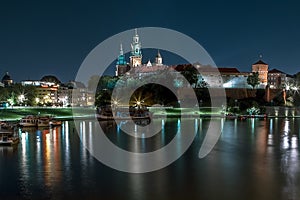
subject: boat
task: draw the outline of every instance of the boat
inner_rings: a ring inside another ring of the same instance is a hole
[[[8,124],[1,123],[0,126],[0,146],[11,146],[19,143],[19,137],[15,135],[14,127],[13,127]]]
[[[38,127],[46,127],[51,126],[49,127],[57,126],[61,126],[62,122],[58,120],[54,119],[51,117],[45,116],[47,117],[40,117],[38,120]]]
[[[51,127],[56,126],[61,126],[62,125],[62,121],[52,119],[49,123],[49,124]]]
[[[19,143],[19,137],[12,136],[1,133],[0,134],[0,146],[10,146],[15,145]]]
[[[23,127],[44,127],[53,126],[57,126],[61,125],[61,121],[53,119],[52,117],[48,116],[39,116],[29,115],[25,117],[24,117],[20,120],[19,125]]]
[[[151,119],[152,115],[151,114],[147,108],[138,108],[130,107],[129,110],[129,112],[123,111],[125,112],[119,111],[114,115],[112,114],[112,110],[110,109],[104,108],[106,109],[101,109],[96,115],[97,119],[100,120],[136,120]]]
[[[25,127],[33,127],[37,126],[38,121],[38,117],[37,117],[33,115],[29,115],[27,116],[26,116],[22,118],[21,119],[19,123],[20,126]]]
[[[50,119],[51,121],[50,117],[45,116],[43,117],[39,117],[37,122],[37,126],[40,127],[46,127],[50,125]]]
[[[231,120],[237,119],[239,117],[237,115],[229,113],[230,114],[226,114],[225,118],[226,116],[226,119]]]

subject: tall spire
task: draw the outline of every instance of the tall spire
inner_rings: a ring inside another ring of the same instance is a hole
[[[122,43],[120,43],[120,53],[117,60],[117,65],[126,65],[127,64],[126,61],[125,56],[123,50]]]
[[[157,57],[161,58],[161,55],[159,49],[157,51]]]
[[[123,55],[124,54],[123,51],[122,43],[120,43],[120,55]]]
[[[131,48],[130,64],[134,67],[136,67],[142,64],[142,57],[141,46],[141,42],[139,40],[139,36],[137,30],[138,29],[135,29],[135,33],[132,39]]]
[[[158,50],[157,55],[155,59],[156,65],[162,65],[162,59],[159,49]]]
[[[138,36],[137,28],[135,28],[135,36]]]

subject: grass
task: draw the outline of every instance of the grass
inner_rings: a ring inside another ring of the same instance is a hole
[[[70,119],[74,117],[88,117],[93,115],[95,111],[93,108],[75,107],[77,108],[62,108],[42,107],[20,107],[16,108],[6,108],[0,109],[0,120],[19,120],[23,117],[27,115],[50,115],[58,118],[65,119]],[[182,115],[209,115],[220,114],[221,110],[220,108],[201,107],[199,111],[195,108],[150,108],[150,111],[154,113],[154,115],[167,115],[176,117]]]
[[[73,117],[73,113],[72,108],[62,108],[42,107],[22,107],[18,108],[8,108],[0,109],[0,120],[18,120],[27,115],[49,115],[61,118],[71,118]],[[81,116],[87,115],[91,113],[92,113],[93,109],[91,108],[73,108],[75,111],[76,115]]]
[[[201,107],[199,109],[193,108],[155,108],[150,108],[150,111],[154,113],[156,115],[164,115],[166,114],[170,116],[190,115],[217,115],[221,113],[221,108],[220,108]]]

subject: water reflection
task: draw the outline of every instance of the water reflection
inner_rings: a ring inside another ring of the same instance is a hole
[[[20,135],[20,144],[16,147],[0,148],[0,177],[5,177],[9,174],[13,174],[11,184],[7,183],[6,179],[0,179],[0,196],[15,198],[35,199],[39,198],[50,199],[61,199],[66,195],[71,198],[104,197],[116,197],[126,199],[142,199],[151,193],[150,197],[165,199],[185,197],[189,199],[208,199],[212,197],[216,199],[228,198],[233,199],[297,199],[300,195],[300,169],[299,165],[300,159],[299,149],[300,119],[281,119],[276,118],[267,120],[249,119],[245,121],[233,120],[226,120],[221,138],[211,153],[205,159],[198,159],[197,155],[210,121],[206,119],[192,119],[190,124],[197,137],[187,153],[169,167],[156,172],[138,175],[121,173],[104,166],[93,158],[86,149],[96,145],[93,139],[97,133],[94,131],[98,121],[82,121],[78,135],[72,122],[65,121],[61,127],[42,129],[23,129]],[[115,144],[126,150],[141,152],[147,152],[162,148],[172,140],[177,133],[181,136],[176,139],[178,148],[182,148],[180,139],[187,133],[180,131],[182,121],[178,119],[166,119],[158,121],[162,131],[150,138],[133,138],[122,131],[120,127],[124,125],[126,121],[117,124],[113,122],[100,122],[108,138]],[[132,129],[137,132],[138,127]]]

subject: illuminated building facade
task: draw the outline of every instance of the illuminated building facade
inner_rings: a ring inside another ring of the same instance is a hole
[[[260,83],[258,87],[259,88],[265,88],[267,86],[268,80],[268,64],[267,64],[261,60],[258,61],[252,65],[252,71],[253,73],[257,71],[259,76],[258,76]]]
[[[273,69],[268,72],[268,85],[269,85],[271,89],[281,89],[285,87],[285,83],[287,82],[287,74],[281,71],[276,69]]]
[[[36,105],[46,105],[69,106],[92,106],[94,101],[94,94],[90,93],[83,83],[73,81],[63,84],[54,76],[44,76],[40,81],[36,80],[29,80],[21,81],[21,84],[25,86],[27,85],[36,86]]]
[[[29,80],[24,80],[26,81],[21,81],[21,84],[24,86],[28,85],[35,86],[36,88],[36,96],[35,103],[39,105],[55,104],[58,103],[57,99],[58,95],[57,90],[58,92],[59,84],[60,83],[51,82],[47,81]]]

